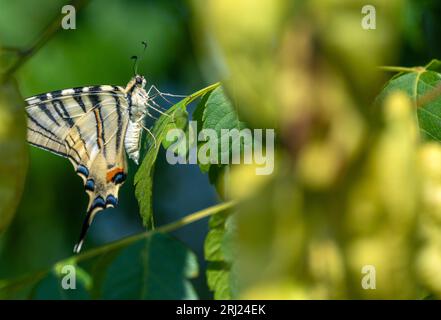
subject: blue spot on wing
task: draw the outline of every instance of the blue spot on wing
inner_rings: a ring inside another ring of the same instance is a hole
[[[111,206],[116,207],[118,203],[118,199],[112,195],[108,195],[106,199],[106,205],[113,205]]]
[[[122,172],[117,173],[113,178],[113,182],[116,184],[120,184],[123,183],[126,179],[126,174]]]
[[[83,165],[79,165],[77,168],[77,173],[81,174],[85,177],[88,177],[89,173],[89,171],[87,167]]]
[[[102,197],[100,196],[99,196],[95,198],[92,204],[91,209],[92,210],[99,207],[101,208],[105,208],[106,204],[106,203]]]
[[[88,179],[85,184],[85,189],[90,191],[94,191],[95,187],[95,183],[93,179]]]

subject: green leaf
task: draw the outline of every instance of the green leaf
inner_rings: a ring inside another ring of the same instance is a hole
[[[33,291],[32,299],[41,300],[85,300],[90,298],[89,292],[87,290],[85,282],[81,280],[85,275],[85,271],[80,268],[76,267],[75,287],[66,289],[62,287],[62,282],[63,278],[66,274],[59,273],[55,271],[49,272],[36,286]]]
[[[441,72],[441,61],[436,59],[434,59],[425,66],[426,70],[436,71],[437,72]]]
[[[34,286],[42,279],[47,275],[47,271],[43,271],[23,276],[17,278],[0,280],[0,300],[9,299],[25,299],[31,296]]]
[[[122,249],[121,248],[117,249],[113,249],[102,253],[98,257],[94,258],[90,268],[89,267],[91,278],[93,279],[91,288],[90,289],[90,294],[92,299],[100,299],[102,295],[102,290],[105,279],[106,274],[105,270],[110,266],[119,254]]]
[[[393,77],[386,85],[380,94],[377,99],[377,104],[381,104],[389,94],[395,91],[401,91],[405,93],[410,97],[414,104],[416,109],[420,130],[423,138],[436,141],[441,142],[441,62],[437,60],[432,60],[426,67],[418,67],[409,69],[409,72],[402,72]]]
[[[193,114],[193,118],[198,124],[198,128],[215,130],[218,138],[218,151],[217,164],[205,164],[199,163],[200,170],[205,173],[210,172],[210,182],[215,183],[215,178],[220,177],[219,173],[222,172],[224,165],[220,165],[222,157],[227,157],[231,160],[231,151],[236,147],[243,152],[244,148],[244,143],[243,139],[237,138],[230,138],[227,140],[228,131],[222,131],[223,129],[230,130],[236,129],[239,130],[246,128],[246,124],[240,120],[236,111],[230,100],[225,94],[221,86],[211,92],[206,94],[201,102],[198,106]],[[229,141],[229,147],[222,148],[222,142]],[[209,142],[200,142],[197,148],[201,148]]]
[[[21,194],[24,183],[27,165],[26,125],[25,121],[23,101],[15,84],[12,80],[7,82],[0,84],[0,183],[0,233],[6,230],[10,223],[15,213]]]
[[[224,255],[222,251],[222,243],[225,231],[224,228],[214,228],[216,229],[211,229],[208,233],[205,240],[205,256],[206,260],[213,261],[223,261],[224,259]]]
[[[219,300],[225,300],[232,299],[230,287],[230,266],[222,262],[209,262],[207,266],[207,282],[209,287],[214,293],[214,299]]]
[[[148,227],[153,227],[152,202],[152,191],[154,167],[161,143],[167,147],[170,145],[168,143],[164,143],[167,132],[171,129],[176,128],[184,129],[187,122],[187,115],[186,108],[191,102],[218,87],[220,83],[216,83],[201,90],[185,98],[172,107],[163,115],[157,120],[152,130],[152,132],[156,139],[156,145],[152,137],[148,136],[148,145],[150,146],[135,176],[134,185],[135,183],[135,195],[138,201],[140,209],[140,214],[143,220],[144,225]]]
[[[112,288],[116,281],[123,281],[128,294],[132,296],[139,294],[138,298],[170,298],[170,292],[183,298],[196,298],[195,293],[188,280],[198,275],[198,268],[196,256],[178,241],[161,233],[173,231],[188,224],[224,211],[234,206],[235,202],[231,201],[207,208],[189,215],[171,223],[160,227],[154,230],[141,233],[71,256],[56,263],[51,267],[45,270],[12,279],[0,279],[0,299],[16,299],[35,298],[46,299],[50,298],[59,299],[80,299],[86,296],[84,292],[77,295],[69,293],[59,293],[59,280],[64,276],[63,267],[67,265],[72,265],[76,267],[76,277],[80,287],[86,289],[91,298],[98,299],[111,296],[116,294]],[[139,287],[140,281],[144,281],[145,288],[141,291],[136,291]],[[219,228],[224,223],[218,223]],[[126,278],[121,280],[121,276]]]
[[[208,288],[214,292],[214,298],[220,300],[233,298],[234,294],[233,284],[234,280],[231,274],[232,260],[231,258],[233,249],[230,240],[233,229],[231,220],[232,216],[227,213],[223,213],[211,217],[209,223],[210,229],[205,240],[204,249],[204,255],[207,262],[207,270],[206,272]]]
[[[165,234],[155,233],[149,237],[142,238],[123,247],[112,247],[96,256],[86,256],[86,260],[81,261],[84,266],[80,267],[77,263],[75,256],[60,262],[49,270],[32,275],[7,281],[0,281],[0,297],[4,299],[21,298],[67,300],[88,299],[92,297],[96,299],[197,299],[197,295],[189,279],[196,277],[199,271],[197,258],[194,253],[177,240]],[[62,284],[63,278],[70,274],[67,270],[63,271],[65,265],[75,266],[76,289],[63,289]],[[102,276],[97,277],[98,273]]]
[[[123,250],[107,270],[103,288],[103,299],[197,299],[197,295],[188,279],[196,277],[198,273],[198,264],[196,255],[179,242],[169,236],[162,234],[156,234],[149,238],[141,240],[133,245]]]

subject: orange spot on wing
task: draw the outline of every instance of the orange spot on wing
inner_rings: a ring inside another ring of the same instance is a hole
[[[106,177],[106,181],[108,182],[112,181],[112,180],[116,174],[121,173],[119,172],[124,172],[123,168],[115,168],[107,172]]]

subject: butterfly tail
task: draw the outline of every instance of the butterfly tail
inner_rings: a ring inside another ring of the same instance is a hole
[[[90,226],[91,225],[95,215],[100,211],[105,209],[106,207],[106,203],[104,200],[101,196],[97,196],[89,206],[87,212],[85,219],[84,219],[79,239],[73,250],[74,253],[78,253],[80,252]]]
[[[74,247],[73,251],[74,253],[78,253],[80,252],[84,241],[88,230],[91,224],[91,211],[89,210],[85,219],[84,219],[80,235],[79,239],[77,243]]]

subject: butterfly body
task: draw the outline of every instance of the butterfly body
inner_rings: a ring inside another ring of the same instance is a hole
[[[56,91],[27,98],[28,131],[27,138],[30,144],[68,158],[83,181],[85,190],[89,197],[89,202],[79,241],[74,250],[79,253],[88,229],[93,220],[96,213],[107,208],[117,206],[119,189],[127,177],[127,162],[125,153],[138,164],[144,119],[148,114],[149,96],[144,88],[146,84],[145,78],[136,74],[125,87],[105,85],[81,87]]]
[[[145,106],[149,99],[148,95],[144,88],[145,84],[145,79],[141,77],[137,79],[135,76],[128,84],[125,90],[128,96],[130,96],[129,117],[129,121],[127,130],[124,141],[127,154],[137,165],[139,161],[139,153],[142,134],[142,127],[141,123],[148,114],[148,110]]]
[[[137,165],[139,161],[139,152],[141,143],[142,131],[142,127],[139,123],[131,121],[129,121],[126,134],[125,136],[124,143],[126,151],[130,158],[131,158]]]

